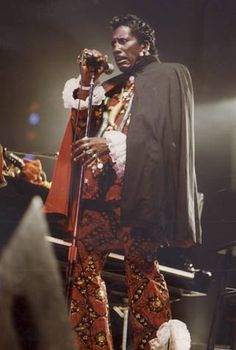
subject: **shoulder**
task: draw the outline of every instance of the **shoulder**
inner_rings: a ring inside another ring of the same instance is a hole
[[[147,68],[146,72],[150,74],[150,73],[155,75],[153,76],[159,75],[163,76],[170,77],[177,74],[185,74],[189,75],[189,73],[188,68],[184,65],[180,63],[173,63],[163,62],[165,63],[159,62],[152,62]]]
[[[137,83],[137,87],[139,86],[143,88],[143,86],[150,88],[154,87],[155,90],[162,90],[182,87],[187,86],[191,89],[192,83],[190,74],[186,66],[182,64],[178,63],[166,63],[154,62],[149,65],[146,68],[138,78]]]

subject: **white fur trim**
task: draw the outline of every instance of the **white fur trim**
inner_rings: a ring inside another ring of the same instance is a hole
[[[187,328],[185,323],[176,319],[174,319],[169,321],[162,324],[158,330],[156,334],[157,337],[148,342],[149,343],[151,350],[189,350],[191,346],[191,339],[190,334]]]
[[[104,138],[105,138],[110,151],[110,156],[113,162],[113,166],[116,173],[118,177],[122,177],[124,174],[126,159],[126,135],[123,133],[119,131],[106,131],[104,134]]]

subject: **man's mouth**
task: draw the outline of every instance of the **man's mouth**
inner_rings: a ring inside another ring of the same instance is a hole
[[[122,57],[118,57],[116,58],[115,59],[115,60],[117,64],[121,64],[125,62],[126,62],[126,58]]]

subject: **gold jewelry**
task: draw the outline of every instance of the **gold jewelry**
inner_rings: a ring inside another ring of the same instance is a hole
[[[91,168],[90,166],[92,172],[94,175],[95,176],[99,175],[103,170],[104,166],[104,165],[101,159],[97,157],[97,154],[95,154],[91,157],[94,158],[93,163],[92,161]]]
[[[100,172],[104,167],[104,165],[100,158],[97,158],[96,164],[97,162],[96,166],[98,170],[99,168]]]
[[[86,155],[88,155],[93,154],[93,150],[89,148],[85,150]]]

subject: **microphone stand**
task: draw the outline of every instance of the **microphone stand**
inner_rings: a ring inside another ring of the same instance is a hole
[[[76,197],[75,218],[73,230],[72,243],[70,247],[69,246],[68,257],[66,276],[66,301],[69,306],[71,299],[71,294],[73,283],[73,277],[74,271],[78,256],[78,250],[77,246],[79,221],[81,217],[81,201],[83,192],[84,178],[84,166],[82,163],[79,167],[79,185]],[[93,68],[92,75],[90,83],[89,97],[88,102],[88,108],[86,124],[85,133],[84,137],[89,137],[90,131],[92,112],[92,106],[93,94],[95,83],[95,68]]]

